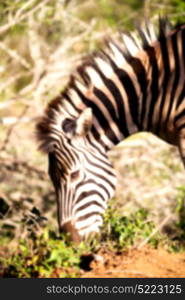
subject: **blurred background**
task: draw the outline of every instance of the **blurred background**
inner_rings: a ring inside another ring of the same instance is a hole
[[[185,2],[181,0],[68,0],[14,0],[0,0],[0,7],[0,236],[0,245],[8,235],[13,241],[27,234],[27,227],[34,223],[39,228],[42,223],[51,225],[57,229],[55,197],[53,187],[47,175],[47,157],[38,151],[34,134],[36,121],[50,100],[62,91],[75,67],[79,64],[83,57],[102,46],[103,40],[107,35],[113,35],[119,30],[134,30],[135,22],[142,22],[145,16],[155,23],[159,15],[168,15],[173,23],[185,21]],[[177,149],[163,142],[151,134],[143,133],[130,137],[110,151],[110,157],[117,171],[118,181],[116,196],[113,203],[124,215],[143,207],[151,210],[151,218],[158,224],[166,218],[172,220],[175,215],[175,211],[179,197],[185,194],[185,173]]]

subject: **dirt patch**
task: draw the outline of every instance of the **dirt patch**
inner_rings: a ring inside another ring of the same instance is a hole
[[[185,253],[170,253],[163,249],[154,249],[148,246],[147,246],[139,250],[137,249],[132,249],[126,252],[118,253],[113,253],[105,251],[100,251],[99,256],[100,254],[99,261],[91,261],[90,266],[91,270],[83,273],[82,277],[94,278],[99,277],[123,277],[135,278],[166,277],[168,278],[173,277],[185,277]]]

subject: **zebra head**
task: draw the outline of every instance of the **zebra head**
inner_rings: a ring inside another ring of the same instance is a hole
[[[116,177],[112,165],[107,156],[106,151],[102,144],[95,141],[92,137],[91,132],[93,117],[91,108],[86,108],[80,113],[78,117],[64,116],[55,112],[55,117],[53,122],[45,120],[40,122],[37,126],[40,136],[47,132],[46,126],[49,126],[48,132],[48,136],[45,140],[42,138],[45,144],[45,148],[48,147],[49,164],[49,174],[55,188],[58,207],[58,218],[59,228],[61,232],[66,232],[70,233],[71,239],[78,242],[88,237],[98,233],[103,221],[102,215],[106,209],[108,200],[113,197],[116,183]]]

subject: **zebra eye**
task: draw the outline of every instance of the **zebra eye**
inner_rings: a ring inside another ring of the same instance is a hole
[[[63,132],[70,133],[74,134],[76,127],[76,121],[72,119],[67,118],[63,121],[62,125],[62,129],[65,131]]]
[[[72,172],[70,176],[71,177],[71,181],[72,179],[73,181],[77,179],[78,179],[79,175],[80,175],[80,171],[79,170],[75,170],[77,171]]]

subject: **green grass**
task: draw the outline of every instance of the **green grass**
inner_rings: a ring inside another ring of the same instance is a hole
[[[173,226],[176,233],[175,238],[170,241],[166,235],[159,232],[154,233],[156,226],[154,222],[150,220],[150,216],[148,211],[144,209],[140,209],[129,216],[122,216],[110,206],[104,217],[104,222],[101,237],[83,242],[78,246],[70,241],[69,236],[63,235],[58,236],[55,229],[48,228],[47,226],[38,231],[28,223],[28,232],[25,238],[19,238],[13,247],[6,246],[11,240],[11,236],[6,235],[1,240],[1,252],[5,252],[0,259],[0,276],[5,277],[17,277],[21,278],[40,277],[80,277],[80,271],[83,255],[92,254],[97,253],[100,248],[105,248],[114,252],[125,250],[133,246],[138,247],[142,241],[146,240],[153,248],[161,245],[165,246],[169,251],[179,251],[185,249],[183,242],[185,231],[185,226],[184,219],[185,209],[182,200],[185,194],[185,189],[180,188],[178,198],[178,203],[176,211],[179,216],[179,221]]]
[[[180,239],[185,240],[185,186],[180,186],[178,189],[177,200],[177,204],[176,211],[179,217],[177,222],[176,225],[180,232],[179,237],[180,235]]]
[[[149,220],[149,212],[145,209],[140,209],[135,212],[129,216],[124,216],[120,215],[117,211],[115,211],[110,207],[106,212],[103,230],[103,238],[105,242],[111,247],[117,250],[120,249],[127,248],[134,245],[138,245],[141,241],[149,237],[152,233],[155,228],[155,225],[153,221]],[[149,243],[156,247],[162,237],[158,234],[157,234],[149,240]]]
[[[50,277],[53,271],[60,267],[61,270],[59,276],[64,278],[68,268],[73,268],[73,273],[77,273],[78,267],[80,263],[80,256],[83,249],[82,245],[76,250],[66,239],[61,237],[60,239],[56,236],[54,231],[47,228],[46,227],[39,236],[34,232],[31,233],[31,236],[24,239],[19,239],[18,247],[16,251],[7,257],[1,258],[0,261],[1,267],[1,271],[3,268],[3,276],[8,277],[24,277],[28,278],[33,277]]]

